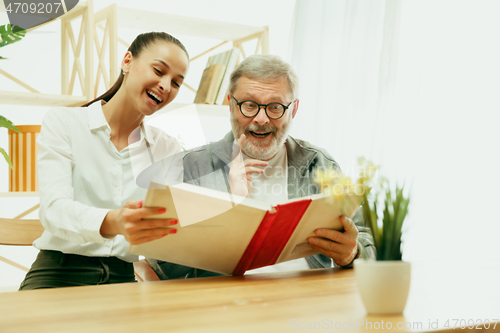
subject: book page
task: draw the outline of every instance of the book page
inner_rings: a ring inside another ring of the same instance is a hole
[[[353,217],[362,201],[362,197],[353,195],[344,197],[344,200],[331,202],[329,197],[322,195],[315,195],[310,197],[312,201],[278,259],[277,263],[319,254],[308,245],[307,238],[311,236],[315,236],[314,231],[319,228],[324,228],[343,231],[343,226],[340,220],[341,215],[345,215],[351,218]]]
[[[250,199],[244,199],[237,205],[231,199],[230,194],[188,184],[180,184],[162,189],[150,189],[144,202],[144,207],[167,207],[166,213],[151,218],[178,218],[180,225],[174,227],[178,230],[176,234],[169,235],[155,241],[129,247],[129,253],[135,254],[184,265],[231,275],[267,211],[270,206]]]

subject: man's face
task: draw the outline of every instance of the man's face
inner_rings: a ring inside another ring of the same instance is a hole
[[[268,160],[274,157],[287,138],[287,134],[290,128],[291,121],[297,110],[297,101],[291,105],[280,119],[275,120],[268,118],[263,107],[255,117],[249,118],[242,115],[238,106],[232,98],[230,104],[232,130],[236,140],[244,133],[246,137],[246,141],[242,148],[243,152],[248,156],[255,159],[264,160]],[[239,102],[250,100],[260,104],[267,104],[276,102],[288,106],[292,101],[292,95],[289,90],[289,86],[287,81],[284,77],[273,81],[262,81],[250,79],[245,76],[241,76],[238,81],[237,87],[233,94],[234,98]]]

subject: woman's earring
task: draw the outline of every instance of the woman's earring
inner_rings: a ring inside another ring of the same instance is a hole
[[[121,73],[122,71],[122,75],[124,75],[128,72],[124,72],[122,68]]]

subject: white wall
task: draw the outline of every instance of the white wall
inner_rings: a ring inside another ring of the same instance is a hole
[[[95,12],[116,2],[119,6],[144,10],[153,10],[175,15],[187,16],[247,25],[260,26],[268,25],[270,32],[270,52],[286,58],[290,28],[295,0],[275,0],[271,1],[261,0],[248,1],[244,0],[144,0],[140,1],[130,0],[111,1],[107,0],[94,1]],[[56,21],[28,34],[23,41],[0,49],[0,54],[10,60],[0,60],[0,68],[23,80],[41,92],[56,94],[60,93],[60,22]],[[47,107],[32,107],[0,104],[0,113],[18,125],[31,124],[41,124],[44,115],[47,111]],[[29,247],[25,248],[0,246],[0,255],[16,261],[28,267],[36,256],[36,251]],[[1,217],[14,217],[25,209],[29,208],[32,200],[1,198],[0,203]],[[0,287],[19,285],[24,276],[24,272],[0,262]],[[177,37],[185,44],[191,57],[221,41],[210,40],[178,35]],[[206,59],[192,62],[186,82],[197,88]],[[8,192],[8,166],[0,160],[0,192]],[[17,91],[25,90],[0,75],[0,90]],[[142,31],[130,29],[119,29],[119,37],[129,42]],[[194,100],[194,94],[186,89],[182,89],[175,102],[190,103]],[[229,128],[229,119],[220,119],[220,124],[213,122],[216,131],[219,125],[221,138]],[[8,144],[7,129],[0,129],[0,146],[7,150]],[[0,12],[0,26],[9,22],[5,12]],[[125,47],[119,45],[120,58],[125,52]],[[37,218],[36,212],[27,217]],[[75,92],[79,92],[78,83]]]
[[[495,212],[499,199],[500,180],[498,176],[500,132],[498,128],[500,121],[500,44],[498,40],[500,28],[500,2],[495,0],[401,0],[399,43],[394,89],[389,102],[378,112],[376,105],[378,93],[376,83],[366,85],[373,77],[363,61],[367,53],[349,53],[349,48],[365,50],[363,34],[352,33],[353,39],[346,39],[346,48],[327,39],[328,33],[312,35],[306,41],[319,40],[333,49],[330,58],[333,63],[339,54],[349,54],[349,61],[332,65],[338,72],[325,73],[308,63],[305,72],[300,72],[302,91],[300,108],[293,133],[327,149],[345,170],[356,163],[357,157],[364,156],[373,159],[382,166],[381,173],[392,180],[406,180],[406,184],[412,186],[412,200],[403,250],[404,259],[413,261],[460,260],[465,268],[470,263],[485,261],[499,262],[500,258],[497,242],[500,231],[500,219]],[[307,92],[316,81],[303,79],[316,75],[323,83],[323,93],[318,96]],[[354,16],[367,10],[366,4],[376,5],[385,1],[361,1],[353,1],[360,6],[347,13]],[[300,44],[300,50],[307,50],[312,58],[322,58],[316,53],[318,48],[307,48]],[[365,27],[365,23],[349,26],[349,33]],[[378,63],[370,65],[369,69],[376,71],[378,81]],[[375,32],[370,31],[370,41],[377,41]],[[324,2],[334,4],[351,2],[351,0]],[[310,121],[311,115],[317,116],[317,122]],[[315,30],[318,26],[314,21],[311,25]],[[335,73],[343,79],[336,81]],[[337,86],[326,86],[333,81]],[[307,121],[316,126],[306,126]]]
[[[392,156],[387,155],[385,163],[392,166],[393,170],[403,170],[413,178],[413,191],[412,222],[406,245],[407,255],[413,260],[461,260],[465,268],[470,263],[485,261],[499,262],[500,256],[497,245],[500,232],[500,219],[495,212],[499,199],[500,178],[496,177],[500,160],[499,145],[500,101],[500,46],[498,42],[500,2],[492,0],[478,1],[426,0],[422,1],[403,1],[401,22],[400,49],[394,106],[386,116],[386,151],[393,150]]]

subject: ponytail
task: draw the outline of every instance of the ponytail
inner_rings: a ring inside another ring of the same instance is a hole
[[[179,40],[167,33],[163,32],[147,32],[149,33],[144,33],[137,36],[128,49],[132,54],[132,56],[136,57],[146,48],[157,41],[163,41],[167,42],[172,43],[180,47],[186,54],[189,60],[189,55],[185,47]],[[102,100],[108,102],[117,92],[120,88],[122,84],[124,79],[124,74],[122,70],[120,74],[114,85],[106,92],[100,96],[81,106],[87,107],[97,101]]]
[[[106,92],[100,96],[89,102],[81,106],[86,107],[87,107],[95,102],[101,100],[105,100],[103,101],[108,102],[116,93],[120,88],[122,84],[124,78],[124,74],[125,73],[121,72],[117,80],[111,88]]]

